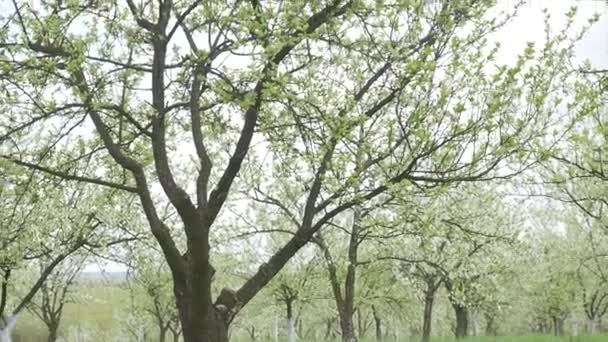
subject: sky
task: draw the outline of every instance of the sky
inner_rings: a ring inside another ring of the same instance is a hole
[[[494,39],[501,42],[502,49],[498,61],[507,63],[513,60],[523,49],[529,41],[541,42],[544,35],[544,26],[543,9],[547,8],[551,16],[551,25],[558,31],[565,22],[565,14],[573,5],[579,8],[576,24],[578,28],[597,12],[601,15],[599,22],[594,25],[586,36],[576,47],[576,61],[581,62],[588,59],[597,69],[608,69],[608,1],[604,0],[529,0],[527,4],[522,7],[516,17],[498,32]],[[125,267],[116,263],[94,263],[86,267],[85,272],[125,272]],[[512,8],[517,0],[500,0],[496,11]]]

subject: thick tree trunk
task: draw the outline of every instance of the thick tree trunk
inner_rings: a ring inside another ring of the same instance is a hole
[[[426,289],[425,294],[425,302],[423,318],[423,323],[422,342],[428,342],[430,339],[432,328],[432,316],[435,294],[435,289],[431,287]]]
[[[183,334],[185,342],[228,342],[228,325],[220,318],[212,319],[206,318],[204,324],[199,324],[200,320],[191,320],[187,322],[182,322],[183,326]],[[205,326],[205,330],[201,329]]]
[[[342,342],[357,342],[357,337],[355,331],[355,327],[353,321],[353,313],[346,308],[341,310],[340,311],[340,325],[342,336]]]
[[[177,307],[179,312],[182,327],[182,331],[184,342],[228,342],[229,338],[228,333],[228,324],[222,316],[220,311],[212,304],[203,305],[195,300],[196,296],[187,296],[185,291],[176,290]]]
[[[456,317],[456,321],[455,338],[459,339],[467,337],[468,329],[468,313],[467,308],[461,305],[457,304],[452,304]]]
[[[58,337],[58,329],[59,325],[58,323],[56,324],[51,324],[47,325],[48,329],[48,333],[47,342],[56,342]]]

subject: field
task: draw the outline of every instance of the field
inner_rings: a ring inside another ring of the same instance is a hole
[[[129,307],[130,300],[129,291],[115,283],[111,285],[94,282],[84,284],[77,289],[79,301],[67,305],[65,310],[59,335],[65,339],[58,341],[73,342],[96,342],[100,341],[125,342],[158,342],[154,327],[150,328],[148,337],[136,339],[122,328],[124,316]],[[561,337],[536,335],[534,336],[522,336],[472,337],[459,341],[474,342],[608,342],[608,335],[584,336],[567,336]],[[26,311],[20,319],[12,342],[46,342],[46,328],[41,321],[30,313]],[[388,342],[420,342],[420,336],[398,338],[387,338],[382,341]],[[430,342],[456,342],[454,337],[433,337]],[[286,337],[280,336],[278,340],[261,338],[257,338],[255,342],[287,342]],[[233,337],[230,342],[251,342],[251,338],[241,337]],[[329,341],[315,340],[298,340],[298,342],[342,342],[338,339]],[[376,342],[373,338],[360,339],[360,342]],[[170,335],[167,340],[172,340]]]

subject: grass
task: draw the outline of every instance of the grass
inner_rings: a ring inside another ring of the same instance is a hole
[[[499,336],[483,337],[479,336],[466,338],[467,339],[457,340],[453,337],[433,337],[430,342],[608,342],[608,335],[582,336],[566,336],[560,337],[541,335],[533,335],[531,336]],[[417,336],[413,337],[405,337],[396,339],[392,338],[383,339],[382,342],[420,342],[421,338]],[[299,342],[341,342],[340,338],[332,340],[296,340]],[[251,339],[242,337],[240,338],[233,338],[230,342],[251,342]],[[274,339],[257,338],[256,342],[275,342]],[[361,342],[378,342],[375,338],[365,338],[358,341]],[[285,342],[288,340],[283,336],[278,338],[278,342]]]
[[[457,341],[454,337],[435,337],[431,338],[431,342],[513,342],[608,342],[608,336],[604,335],[586,336],[564,336],[560,337],[550,336],[535,335],[531,336],[513,336],[471,337]],[[406,337],[398,339],[391,339],[393,338],[382,340],[386,342],[419,342],[421,341],[420,337]],[[362,339],[358,342],[378,342],[374,339]],[[340,340],[326,341],[305,341],[308,342],[340,342]],[[272,341],[258,341],[261,342],[274,342]]]
[[[129,304],[129,297],[127,291],[115,286],[108,286],[101,284],[83,284],[83,287],[77,289],[78,295],[76,303],[68,303],[65,308],[60,328],[59,335],[64,337],[75,330],[82,331],[86,330],[98,332],[111,331],[121,324],[116,319],[116,314],[122,310],[126,309]],[[29,312],[25,311],[21,316],[17,324],[13,338],[13,342],[46,342],[47,330],[43,323]],[[97,342],[99,339],[84,338],[83,341],[89,342]]]
[[[81,302],[67,304],[59,334],[65,336],[68,331],[85,330],[110,333],[116,330],[120,325],[117,314],[122,310],[127,309],[129,304],[129,296],[127,291],[115,286],[109,286],[87,284],[78,289]],[[471,337],[457,342],[608,342],[608,335],[584,336],[569,336],[559,337],[534,335],[536,336],[496,337]],[[18,322],[13,342],[46,342],[46,328],[40,321],[29,313],[25,312]],[[397,339],[387,338],[382,342],[421,342],[420,336],[404,337]],[[97,338],[91,336],[80,339],[79,342],[86,342],[109,341],[107,337],[101,338],[98,334]],[[430,342],[456,342],[457,340],[452,337],[433,337]],[[232,338],[231,342],[252,342],[248,337]],[[298,342],[342,342],[338,339],[329,341],[315,340],[298,340]],[[258,338],[256,342],[275,342],[274,338],[268,339]],[[359,339],[359,342],[377,342],[374,338]],[[277,342],[287,342],[286,338],[282,335]],[[129,339],[111,339],[115,341],[127,342]],[[154,342],[156,338],[149,338],[145,342]],[[77,342],[69,339],[67,342]]]

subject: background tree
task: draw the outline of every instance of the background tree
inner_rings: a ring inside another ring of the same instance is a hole
[[[181,330],[179,322],[179,316],[175,304],[175,298],[173,293],[171,275],[164,260],[158,258],[158,252],[152,245],[152,247],[143,243],[131,249],[130,258],[130,268],[129,277],[127,284],[131,297],[133,311],[148,317],[148,318],[157,329],[157,338],[159,342],[166,342],[168,333],[172,334],[173,341],[179,341],[181,334]]]
[[[497,291],[495,277],[507,270],[508,251],[516,245],[517,230],[513,221],[497,193],[490,192],[487,188],[475,186],[464,186],[446,192],[442,191],[417,198],[417,204],[421,209],[417,210],[412,223],[407,223],[403,229],[408,232],[393,245],[394,255],[382,256],[381,259],[398,261],[401,265],[401,277],[406,277],[418,283],[417,287],[423,294],[424,309],[422,331],[423,340],[429,340],[431,331],[432,311],[437,292],[442,284],[448,290],[448,297],[456,318],[455,334],[458,338],[467,336],[469,329],[469,310],[490,299]],[[411,211],[412,203],[401,208],[406,213]]]
[[[47,342],[56,342],[59,336],[58,333],[64,310],[66,304],[75,300],[73,292],[73,288],[79,274],[82,270],[86,261],[86,257],[73,255],[56,267],[48,278],[44,281],[37,294],[27,306],[27,309],[44,322],[48,330]],[[41,274],[47,267],[44,260],[40,260],[39,264]]]

